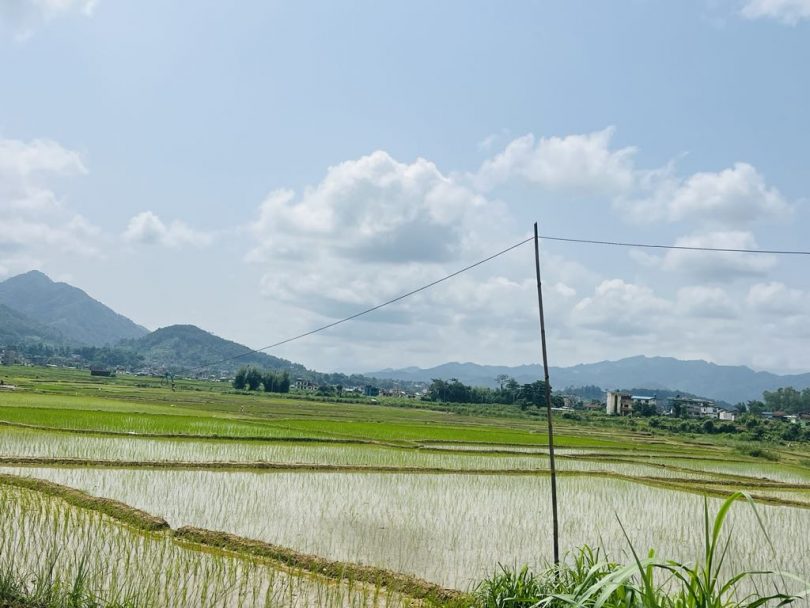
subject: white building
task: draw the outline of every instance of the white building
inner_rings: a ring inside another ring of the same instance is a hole
[[[621,415],[623,416],[631,414],[633,410],[633,404],[632,397],[629,393],[617,391],[606,391],[606,411],[608,415]]]

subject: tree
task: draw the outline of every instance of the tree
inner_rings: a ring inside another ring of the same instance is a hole
[[[246,373],[245,379],[248,389],[252,391],[257,390],[262,382],[262,375],[257,368],[250,368]]]
[[[787,428],[785,428],[781,434],[781,438],[785,441],[798,441],[801,437],[801,429],[799,424],[793,423],[788,423]]]
[[[517,399],[520,387],[519,383],[513,378],[509,378],[506,382],[505,389],[509,398],[509,403],[514,403]]]
[[[773,411],[783,411],[789,413],[798,413],[810,411],[810,389],[805,389],[800,391],[792,387],[785,387],[772,391],[765,391],[763,394],[763,399],[766,409]]]
[[[246,386],[246,375],[247,371],[246,368],[240,368],[237,373],[233,381],[233,387],[238,390],[244,390]]]
[[[500,390],[503,390],[506,383],[510,378],[507,374],[500,374],[496,376],[495,381],[498,383]]]
[[[277,392],[284,393],[289,393],[290,389],[291,382],[289,374],[287,371],[284,371],[281,376],[278,386]]]
[[[277,390],[278,386],[278,376],[273,372],[268,372],[262,377],[262,382],[263,388],[265,392],[280,392]]]
[[[656,405],[650,402],[645,401],[643,402],[633,404],[633,414],[638,416],[649,417],[656,415],[657,412]]]
[[[288,372],[276,373],[278,372],[268,371],[262,377],[262,384],[265,392],[288,393],[290,389],[290,378]]]

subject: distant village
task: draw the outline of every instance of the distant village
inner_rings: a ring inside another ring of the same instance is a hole
[[[734,422],[738,415],[737,411],[718,406],[714,401],[700,398],[681,396],[669,397],[661,399],[654,396],[642,396],[623,391],[607,391],[604,405],[598,408],[604,407],[607,414],[614,416],[628,416],[633,414],[658,415],[688,418],[715,419],[721,421]],[[778,411],[764,411],[759,415],[765,419],[774,419],[797,423],[808,417],[800,414],[790,414]]]
[[[677,418],[706,419],[734,422],[740,414],[738,410],[724,407],[709,399],[681,395],[662,397],[635,394],[627,391],[612,390],[606,391],[603,403],[596,399],[585,399],[576,395],[555,393],[555,411],[563,412],[577,410],[602,411],[611,416],[665,416]],[[297,377],[290,384],[295,391],[329,396],[374,398],[379,397],[394,397],[421,400],[430,400],[430,388],[426,383],[418,382],[399,383],[389,380],[382,386],[367,383],[350,386],[338,384],[327,384],[315,382],[311,378]],[[90,374],[94,376],[113,376],[117,373],[158,377],[169,376],[164,368],[145,368],[133,370],[90,367]],[[760,418],[796,423],[809,423],[810,414],[800,414],[777,411],[757,412]],[[0,348],[0,365],[6,366],[15,364],[30,365],[38,363],[27,359],[12,347]],[[232,382],[232,374],[219,373],[198,375],[194,378],[223,382]],[[13,386],[0,384],[0,389],[13,389]],[[58,366],[80,368],[82,363],[76,360],[76,366]],[[48,363],[47,367],[58,367]]]

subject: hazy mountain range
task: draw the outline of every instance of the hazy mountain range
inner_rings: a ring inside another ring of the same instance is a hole
[[[685,361],[667,357],[636,356],[615,361],[606,361],[569,367],[551,367],[550,380],[554,389],[595,385],[607,390],[637,387],[678,390],[731,403],[761,398],[763,391],[788,386],[799,388],[810,388],[810,373],[791,375],[779,375],[767,372],[756,372],[745,366],[725,366],[698,360]],[[496,376],[503,374],[513,377],[520,383],[532,382],[543,377],[541,365],[526,365],[513,367],[481,365],[473,363],[448,363],[433,368],[423,369],[414,367],[376,371],[367,374],[380,378],[428,382],[434,378],[448,379],[455,378],[467,384],[493,387],[497,385]]]
[[[145,366],[170,368],[178,371],[196,369],[216,363],[205,370],[231,372],[246,364],[301,373],[308,371],[303,365],[262,353],[251,353],[249,347],[221,338],[192,325],[174,325],[151,332],[94,299],[80,289],[67,284],[53,281],[41,272],[32,271],[0,282],[0,345],[40,344],[58,347],[111,346],[136,356]],[[718,365],[700,360],[683,361],[672,358],[639,356],[620,360],[551,368],[551,384],[556,389],[594,385],[606,389],[641,387],[652,389],[678,390],[732,403],[761,398],[763,391],[790,385],[799,389],[810,387],[810,374],[784,375],[754,371],[747,367]],[[388,369],[365,374],[383,380],[429,382],[434,378],[448,379],[455,378],[466,384],[495,387],[497,376],[504,374],[513,377],[520,383],[532,382],[542,377],[540,365],[526,365],[513,367],[481,365],[470,363],[448,363],[432,368]],[[357,382],[366,380],[358,376]]]

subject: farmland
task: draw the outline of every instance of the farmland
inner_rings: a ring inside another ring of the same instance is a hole
[[[4,367],[3,380],[18,389],[0,392],[0,567],[35,574],[45,565],[68,581],[80,570],[95,595],[144,605],[211,606],[232,605],[361,606],[459,602],[500,564],[540,568],[551,558],[551,528],[545,419],[526,416],[485,416],[388,403],[318,401],[298,395],[243,394],[217,382],[179,381],[175,392],[157,379],[141,377],[91,378],[80,370]],[[810,452],[795,445],[770,445],[758,452],[748,445],[706,437],[674,436],[561,418],[556,420],[562,547],[601,546],[615,561],[631,560],[622,526],[635,547],[688,562],[701,551],[704,496],[712,512],[734,491],[746,490],[758,504],[756,513],[740,504],[729,516],[735,539],[724,567],[729,573],[743,569],[780,569],[806,576],[810,568]],[[760,530],[760,519],[774,546],[772,553]]]

